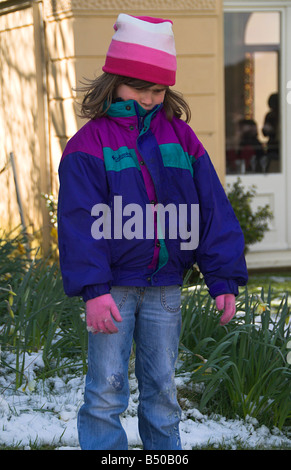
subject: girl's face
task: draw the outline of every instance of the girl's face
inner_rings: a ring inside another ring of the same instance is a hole
[[[148,88],[138,89],[132,87],[125,84],[118,85],[116,92],[116,97],[124,100],[125,101],[129,100],[133,100],[137,101],[139,105],[143,107],[145,110],[149,111],[157,105],[161,104],[164,100],[167,87],[162,85],[156,84]]]

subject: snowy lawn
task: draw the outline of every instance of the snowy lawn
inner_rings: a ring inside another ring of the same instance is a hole
[[[10,369],[0,368],[0,449],[15,448],[28,450],[48,447],[54,449],[79,450],[77,431],[77,412],[82,403],[83,397],[84,377],[65,375],[61,378],[57,377],[35,380],[37,370],[42,367],[42,357],[40,352],[28,355],[25,373],[27,378],[27,383],[16,391],[14,385],[14,372]],[[244,421],[239,419],[226,419],[221,416],[209,416],[201,414],[192,402],[185,398],[180,398],[183,410],[181,426],[181,437],[184,450],[204,448],[233,449],[270,449],[278,448],[291,449],[291,441],[277,429],[270,430],[265,426],[260,426],[256,420],[250,418]],[[134,374],[130,373],[130,380],[131,395],[128,409],[122,417],[122,423],[127,433],[130,449],[142,449],[142,444],[139,436],[137,416],[138,395],[137,384]],[[194,386],[189,383],[189,374],[185,374],[176,378],[179,395],[183,396],[183,390]],[[11,354],[4,359],[13,367],[14,356]]]

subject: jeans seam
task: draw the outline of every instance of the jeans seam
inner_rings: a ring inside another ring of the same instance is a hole
[[[139,403],[140,412],[145,416],[144,412],[144,408],[142,396],[143,395],[144,387],[143,381],[140,382],[138,379],[139,390],[140,394]],[[147,429],[147,433],[150,435],[151,447],[152,449],[156,448],[154,446],[153,434],[151,428],[151,426],[147,423],[146,425]],[[143,363],[139,358],[138,360],[141,371],[141,374],[144,380],[145,375],[144,372],[144,368]],[[145,420],[143,418],[143,424]],[[148,450],[152,450],[150,449],[145,449]]]
[[[177,307],[172,307],[168,305],[166,298],[166,290],[165,286],[161,286],[161,304],[164,309],[168,312],[173,313],[178,313],[180,310],[180,305]]]
[[[127,286],[126,289],[123,295],[123,296],[118,304],[116,304],[119,310],[122,308],[126,301],[129,293],[129,289]]]

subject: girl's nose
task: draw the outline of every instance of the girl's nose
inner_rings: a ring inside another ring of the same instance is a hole
[[[146,90],[141,93],[141,97],[140,98],[141,104],[147,105],[151,105],[152,103],[152,96],[150,91]]]

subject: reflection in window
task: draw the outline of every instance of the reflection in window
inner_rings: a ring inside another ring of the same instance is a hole
[[[226,120],[226,165],[228,174],[259,173],[267,173],[280,172],[280,136],[279,87],[280,51],[280,12],[234,12],[225,14],[225,98]]]

